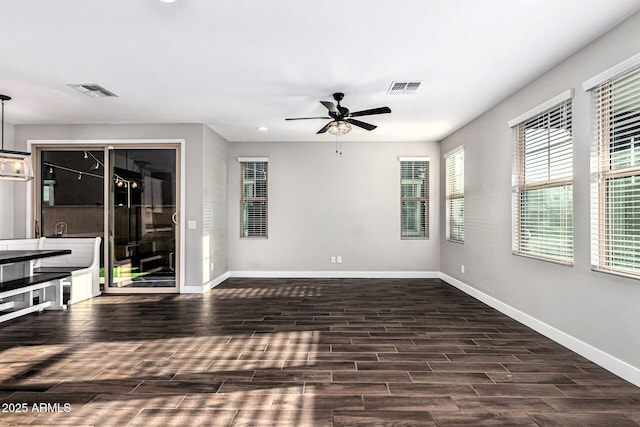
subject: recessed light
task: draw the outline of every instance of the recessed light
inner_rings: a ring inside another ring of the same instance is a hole
[[[268,131],[268,128],[264,126],[261,126],[257,128],[259,130],[257,131],[264,132]]]
[[[162,2],[167,3],[172,3],[176,1],[174,0],[159,0]]]

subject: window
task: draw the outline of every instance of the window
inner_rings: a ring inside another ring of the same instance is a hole
[[[240,158],[241,173],[240,224],[240,236],[244,238],[253,237],[267,237],[268,189],[268,162],[264,159],[253,160]]]
[[[594,87],[592,91],[596,130],[592,151],[592,241],[592,267],[597,270],[631,276],[640,277],[640,67],[618,77],[610,79]]]
[[[425,158],[401,158],[401,238],[429,238],[429,233],[429,160]]]
[[[450,241],[464,243],[464,147],[459,147],[445,156],[446,170],[446,238]]]
[[[561,95],[562,101],[530,116],[516,125],[516,144],[514,156],[513,218],[513,254],[569,264],[573,263],[573,187],[572,154],[573,150],[571,92]]]

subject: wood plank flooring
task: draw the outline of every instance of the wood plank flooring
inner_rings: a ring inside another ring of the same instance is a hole
[[[0,425],[145,426],[375,426],[381,425],[428,426],[638,426],[640,422],[640,389],[437,279],[231,279],[204,295],[148,295],[104,296],[72,306],[67,312],[49,312],[26,316],[0,325]]]

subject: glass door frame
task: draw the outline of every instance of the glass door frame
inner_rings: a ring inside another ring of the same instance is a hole
[[[177,222],[175,235],[177,244],[176,249],[175,275],[176,283],[174,287],[131,288],[127,287],[121,288],[109,286],[112,274],[110,267],[112,263],[110,237],[110,197],[111,186],[108,179],[104,180],[104,215],[104,262],[105,282],[103,292],[114,294],[120,293],[133,294],[181,293],[185,284],[184,258],[185,238],[185,225],[182,220],[182,214],[185,210],[185,163],[185,139],[134,139],[130,140],[27,140],[27,146],[33,157],[35,179],[29,183],[29,191],[32,197],[28,198],[29,202],[27,224],[27,236],[32,238],[36,237],[36,221],[41,225],[41,175],[43,171],[39,168],[42,150],[94,151],[103,150],[104,156],[105,174],[110,170],[110,150],[119,149],[174,149],[176,154],[176,214]]]

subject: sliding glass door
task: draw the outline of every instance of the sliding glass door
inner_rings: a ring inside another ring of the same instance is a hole
[[[179,249],[179,232],[177,208],[179,204],[179,146],[166,144],[83,145],[79,143],[74,145],[46,146],[38,147],[38,181],[37,196],[38,206],[35,217],[35,235],[51,238],[70,237],[101,237],[101,287],[104,292],[129,293],[178,292]]]
[[[115,148],[109,150],[109,216],[108,225],[110,264],[107,292],[118,289],[126,291],[138,289],[146,289],[152,291],[176,289],[177,195],[177,148]]]

